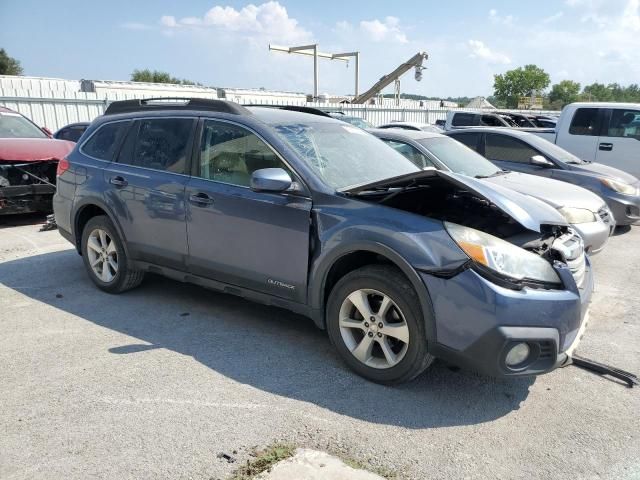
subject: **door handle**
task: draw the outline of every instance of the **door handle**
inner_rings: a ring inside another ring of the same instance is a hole
[[[599,146],[599,150],[604,151],[612,151],[613,149],[613,144],[611,143],[600,143]]]
[[[111,184],[119,187],[123,187],[127,185],[128,185],[128,183],[124,177],[120,176],[110,177],[109,182]]]
[[[192,204],[199,206],[203,206],[210,205],[214,203],[214,199],[205,193],[199,192],[200,193],[190,195],[189,200]]]

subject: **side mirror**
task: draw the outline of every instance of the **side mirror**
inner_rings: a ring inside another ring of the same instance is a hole
[[[281,192],[289,189],[292,185],[292,180],[288,173],[283,168],[263,168],[253,172],[251,176],[251,189],[255,191],[272,192]]]
[[[54,137],[53,136],[53,134],[51,130],[46,127],[42,127],[41,130],[50,138]]]
[[[529,162],[530,164],[542,167],[553,167],[554,165],[553,163],[544,157],[540,155],[535,155],[531,157]]]

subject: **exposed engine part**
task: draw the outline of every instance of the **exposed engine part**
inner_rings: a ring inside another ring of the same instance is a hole
[[[47,161],[29,162],[4,162],[0,163],[0,187],[27,185],[47,184],[55,187],[56,171],[58,160],[45,160]]]
[[[460,188],[445,180],[433,179],[429,184],[392,194],[381,195],[377,200],[389,206],[428,217],[463,225],[485,232],[504,239],[527,233],[531,233],[492,203],[472,192]],[[376,196],[367,196],[371,198]]]

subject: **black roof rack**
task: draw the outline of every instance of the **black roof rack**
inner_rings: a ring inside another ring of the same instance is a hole
[[[104,115],[161,110],[194,110],[211,111],[241,115],[246,115],[252,113],[247,109],[239,104],[227,101],[213,99],[195,98],[167,97],[153,98],[116,101],[110,103],[105,112]]]
[[[261,107],[279,109],[283,110],[294,111],[332,118],[328,113],[317,108],[312,107],[289,105],[276,105],[254,104],[244,104],[243,107]]]

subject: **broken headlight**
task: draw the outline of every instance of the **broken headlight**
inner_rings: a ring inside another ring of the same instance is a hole
[[[444,222],[445,227],[455,242],[474,262],[512,280],[520,281],[525,280],[554,284],[560,284],[561,280],[549,262],[540,256],[525,250],[499,238],[471,228],[448,222]]]

